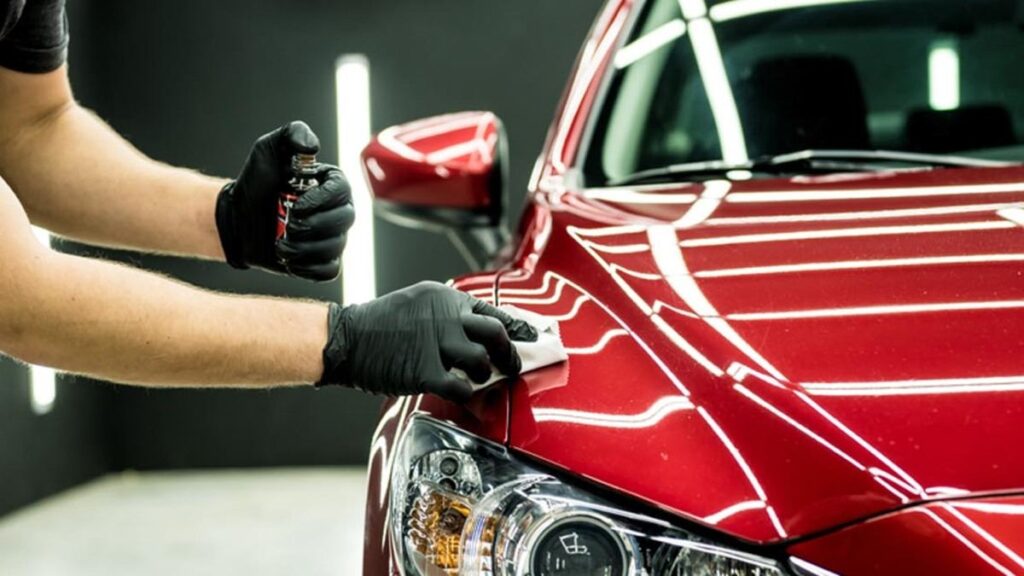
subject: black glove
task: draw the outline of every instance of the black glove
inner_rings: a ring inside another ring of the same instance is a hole
[[[219,195],[216,210],[216,221],[223,249],[229,265],[243,269],[251,266],[316,281],[327,281],[339,276],[340,258],[346,242],[346,235],[355,218],[348,182],[337,167],[324,164],[318,166],[316,178],[319,185],[306,191],[291,209],[286,240],[276,242],[277,208],[279,195],[290,190],[292,156],[296,154],[317,154],[320,146],[318,138],[304,122],[293,122],[257,139],[238,179],[226,185]]]
[[[474,382],[483,383],[490,379],[492,365],[505,375],[516,378],[521,371],[521,360],[510,340],[536,341],[538,334],[532,326],[464,293],[434,282],[423,282],[364,304],[342,308],[333,304],[329,313],[329,341],[323,352],[324,373],[318,385],[343,385],[392,396],[431,393],[451,400],[464,401],[473,393],[471,385],[448,372],[452,368],[462,369]]]

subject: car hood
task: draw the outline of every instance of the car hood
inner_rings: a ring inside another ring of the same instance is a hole
[[[984,169],[896,173],[611,190],[556,190],[537,192],[523,221],[521,252],[497,281],[497,300],[557,318],[571,359],[565,364],[528,374],[511,388],[509,442],[512,448],[579,476],[743,539],[764,543],[807,535],[921,501],[1024,490],[1024,462],[1014,449],[1024,438],[1024,169]]]

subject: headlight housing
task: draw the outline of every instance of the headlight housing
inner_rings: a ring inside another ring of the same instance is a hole
[[[415,417],[401,438],[391,480],[390,529],[407,576],[779,576],[787,574],[775,560],[720,546],[658,519],[624,510],[514,459],[502,446],[481,440],[431,418]]]

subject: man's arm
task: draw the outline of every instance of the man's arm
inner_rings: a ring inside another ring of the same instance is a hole
[[[220,295],[129,267],[55,252],[36,241],[25,213],[10,188],[0,180],[0,352],[28,362],[117,382],[152,386],[237,387],[253,388],[306,383],[353,386],[369,391],[398,395],[433,393],[452,399],[468,399],[472,386],[448,371],[459,367],[479,384],[489,380],[492,365],[508,376],[517,377],[522,364],[510,338],[536,340],[536,331],[500,310],[441,284],[421,283],[366,304],[347,307],[283,299]]]
[[[24,74],[0,67],[0,172],[17,194],[33,223],[65,236],[93,244],[146,251],[224,259],[214,217],[217,193],[226,181],[156,162],[139,152],[91,112],[77,105],[73,100],[65,66],[46,74]]]
[[[0,179],[0,261],[4,270],[0,277],[0,351],[22,360],[123,383],[171,386],[221,386],[258,387],[315,382],[323,372],[322,349],[327,341],[328,307],[324,304],[268,298],[229,296],[208,292],[150,273],[110,263],[61,254],[42,246],[32,235],[28,219],[9,187]]]

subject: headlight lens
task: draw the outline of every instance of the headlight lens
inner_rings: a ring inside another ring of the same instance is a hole
[[[781,576],[786,572],[773,560],[720,546],[654,518],[629,512],[514,460],[503,447],[481,440],[429,418],[416,417],[400,441],[391,480],[391,529],[408,576]]]

